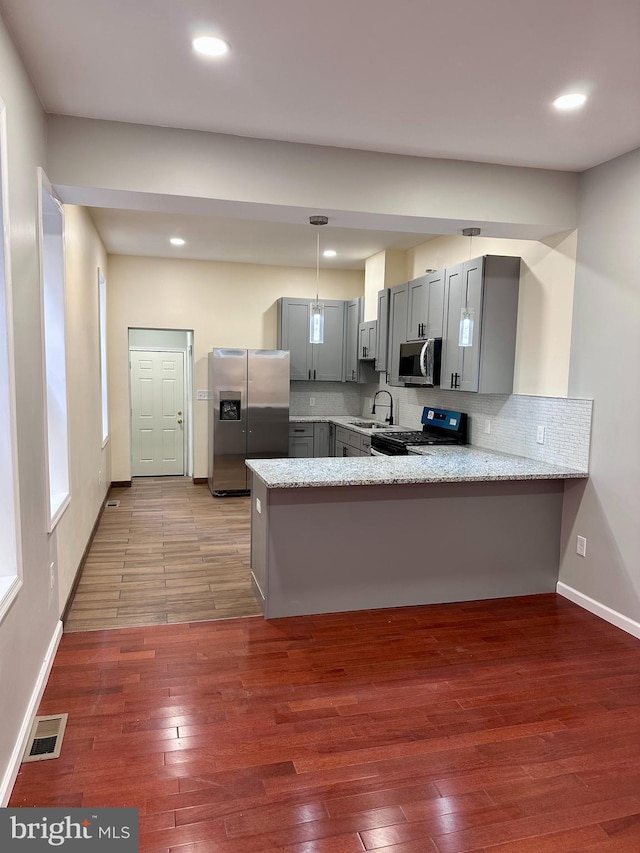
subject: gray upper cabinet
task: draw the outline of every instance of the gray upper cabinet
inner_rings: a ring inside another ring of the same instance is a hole
[[[310,309],[312,300],[301,298],[281,298],[278,302],[278,348],[288,350],[290,354],[291,380],[322,381],[343,381],[345,303],[340,300],[322,300],[324,307],[324,344],[310,344],[309,339]]]
[[[357,382],[359,377],[358,349],[359,343],[359,330],[363,312],[363,298],[359,297],[346,303],[346,323],[345,346],[345,381],[350,381]]]
[[[427,276],[425,275],[408,283],[408,292],[407,296],[408,302],[406,340],[417,340],[426,338],[426,332],[428,316],[428,291]]]
[[[359,359],[368,361],[376,359],[377,321],[368,321],[360,323],[359,334],[359,338],[358,355]]]
[[[447,269],[445,273],[445,323],[442,354],[441,387],[448,390],[461,390],[483,393],[512,394],[518,304],[520,257],[484,256]]]
[[[389,289],[383,289],[377,293],[377,312],[376,335],[375,358],[374,366],[376,371],[383,372],[387,371],[388,336],[389,328]]]
[[[437,337],[442,337],[443,327],[444,287],[444,271],[435,271],[408,282],[408,303],[407,340],[418,340]]]
[[[439,338],[443,337],[444,317],[445,281],[445,272],[442,270],[427,274],[427,303],[428,301],[427,313],[426,338]]]
[[[408,310],[408,282],[389,289],[389,330],[387,360],[388,385],[405,386],[399,379],[399,366],[400,344],[406,342]]]

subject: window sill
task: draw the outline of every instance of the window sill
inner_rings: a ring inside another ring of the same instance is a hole
[[[70,494],[68,491],[66,494],[62,493],[58,495],[54,495],[52,498],[50,523],[49,524],[48,532],[51,533],[59,521],[70,502],[71,498]]]
[[[16,575],[12,576],[4,576],[0,577],[0,623],[3,620],[11,605],[16,598],[22,585],[22,580]]]

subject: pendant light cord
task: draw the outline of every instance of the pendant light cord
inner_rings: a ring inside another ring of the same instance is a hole
[[[320,302],[319,301],[319,275],[320,241],[319,230],[317,233],[317,239],[316,262],[316,303]]]

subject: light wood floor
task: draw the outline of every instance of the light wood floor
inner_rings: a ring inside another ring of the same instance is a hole
[[[113,488],[108,498],[121,501],[118,507],[105,509],[86,561],[83,573],[65,625],[66,632],[187,622],[260,614],[250,586],[249,551],[250,501],[248,497],[213,499],[206,485],[194,485],[189,478],[167,477],[163,478],[134,478],[132,488]]]

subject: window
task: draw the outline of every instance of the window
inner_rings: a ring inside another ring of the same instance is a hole
[[[0,429],[3,439],[0,443],[0,474],[2,485],[0,492],[0,621],[17,594],[21,584],[21,567],[18,529],[17,453],[14,391],[12,322],[9,253],[9,231],[7,198],[6,119],[4,103],[0,100]]]
[[[102,446],[106,445],[109,435],[108,387],[107,368],[107,337],[106,320],[107,314],[106,291],[106,281],[98,268],[99,311],[100,366],[101,378],[102,431]]]
[[[64,231],[64,220],[63,209],[43,171],[39,169],[40,256],[44,351],[46,427],[47,439],[47,474],[49,497],[49,532],[53,529],[70,501],[69,452],[66,365],[65,324]]]

